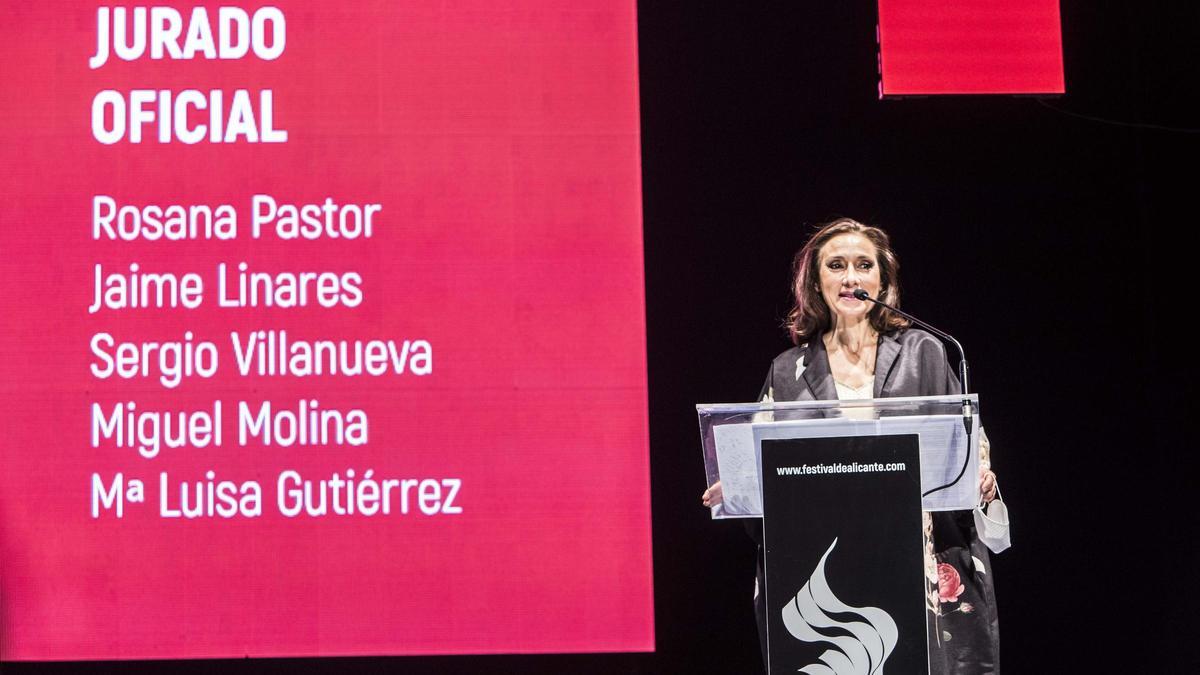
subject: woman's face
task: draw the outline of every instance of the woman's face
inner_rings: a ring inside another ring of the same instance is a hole
[[[876,248],[866,237],[853,233],[846,233],[834,237],[824,244],[818,252],[820,290],[827,305],[838,319],[864,320],[871,308],[872,303],[855,299],[852,292],[860,287],[874,298],[878,297],[881,283]]]

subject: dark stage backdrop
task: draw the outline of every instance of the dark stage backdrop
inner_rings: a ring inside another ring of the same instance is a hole
[[[788,308],[789,260],[812,224],[844,214],[888,228],[901,255],[906,308],[958,336],[969,351],[1001,485],[1013,516],[1014,548],[994,559],[1005,666],[1008,673],[1192,671],[1196,666],[1196,524],[1188,394],[1194,373],[1191,336],[1181,323],[1193,312],[1196,134],[1092,121],[1085,116],[1174,127],[1200,127],[1192,90],[1200,74],[1195,52],[1200,10],[1153,6],[1116,8],[1075,1],[1062,3],[1067,96],[1047,101],[1007,97],[877,100],[873,2],[848,3],[644,3],[639,9],[639,34],[657,652],[653,654],[191,662],[169,664],[174,672],[469,672],[608,673],[757,672],[759,657],[751,609],[753,549],[738,523],[712,523],[698,502],[703,485],[694,403],[746,400],[756,395],[771,357],[789,346],[779,325]],[[159,672],[162,662],[111,665],[124,672]],[[111,669],[103,664],[60,668],[93,672]]]
[[[788,309],[789,264],[813,223],[845,214],[887,228],[900,255],[905,308],[958,337],[968,351],[999,478],[1012,515],[1014,548],[994,558],[1004,669],[1010,673],[1101,672],[1194,672],[1196,627],[1194,477],[1184,468],[1197,445],[1190,438],[1188,392],[1195,368],[1185,321],[1195,280],[1195,134],[1105,124],[1058,112],[1048,106],[1115,120],[1200,128],[1200,111],[1191,95],[1199,73],[1194,55],[1200,12],[1152,6],[1101,9],[1093,3],[1062,3],[1067,95],[1061,98],[973,97],[876,100],[872,3],[798,3],[755,12],[741,3],[702,14],[643,6],[640,25],[656,577],[660,657],[693,669],[754,663],[756,648],[750,604],[752,551],[737,523],[707,523],[700,507],[691,403],[750,398],[759,391],[770,358],[789,345],[778,326]]]

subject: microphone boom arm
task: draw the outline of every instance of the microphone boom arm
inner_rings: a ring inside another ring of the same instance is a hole
[[[968,381],[969,369],[965,354],[961,344],[956,338],[904,311],[871,297],[868,292],[860,288],[853,292],[854,297],[861,301],[869,301],[894,312],[909,320],[955,346],[960,356],[959,370],[963,401],[963,420],[969,442],[973,428],[973,413],[970,406],[970,401],[966,397],[969,391]],[[969,450],[962,468],[956,478],[949,483],[929,490],[922,494],[923,497],[956,484],[965,474],[971,455]]]

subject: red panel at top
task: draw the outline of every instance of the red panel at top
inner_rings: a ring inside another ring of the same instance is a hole
[[[950,2],[931,0],[879,0],[879,30],[881,69],[881,95],[983,94],[1065,93],[1063,68],[1061,27],[1058,0],[957,0]]]

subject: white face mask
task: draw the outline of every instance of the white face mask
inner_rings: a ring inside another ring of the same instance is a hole
[[[992,552],[999,553],[1009,548],[1011,543],[1008,512],[997,487],[997,498],[989,504],[977,506],[973,512],[974,521],[979,538]]]

